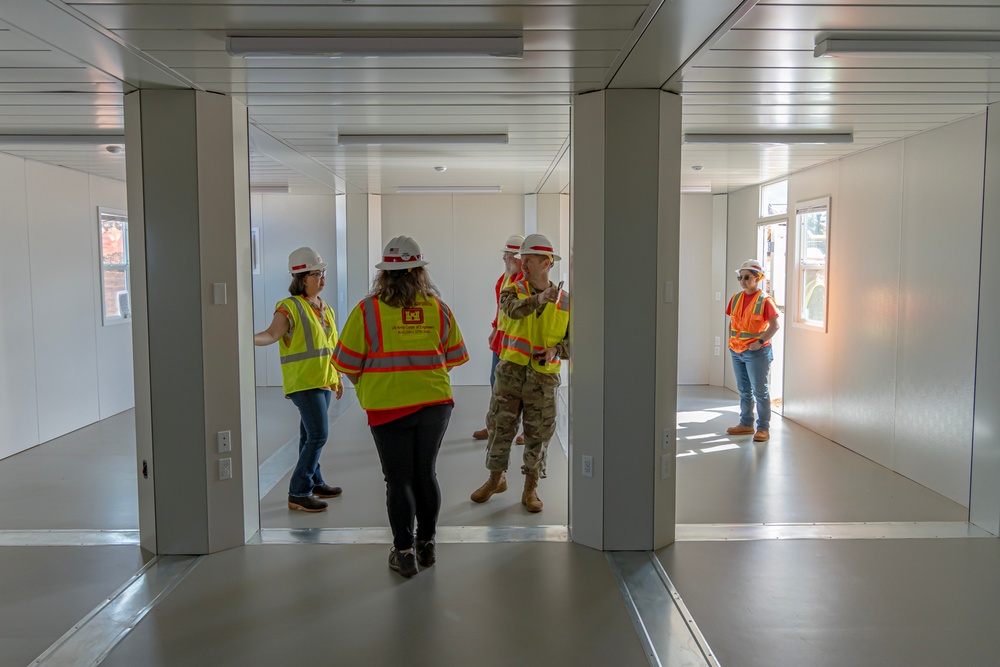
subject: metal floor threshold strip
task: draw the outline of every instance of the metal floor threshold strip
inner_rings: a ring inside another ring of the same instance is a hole
[[[623,552],[606,552],[606,557],[651,666],[656,667],[719,667],[719,663],[683,601],[653,552]]]
[[[527,527],[511,526],[438,526],[435,541],[442,544],[479,543],[554,542],[570,542],[568,526],[531,526]],[[391,530],[385,526],[362,528],[263,529],[247,543],[251,544],[392,544]]]
[[[811,539],[901,539],[982,538],[997,537],[990,533],[967,522],[951,521],[932,521],[928,522],[865,522],[825,523],[772,523],[750,524],[676,524],[675,540],[680,542]]]
[[[92,667],[100,664],[107,655],[112,651],[161,599],[168,595],[193,569],[203,557],[197,556],[164,556],[154,558],[125,584],[86,616],[30,664],[29,667]]]

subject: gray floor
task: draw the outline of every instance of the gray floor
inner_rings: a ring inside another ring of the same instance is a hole
[[[606,555],[566,542],[441,544],[439,564],[408,581],[386,569],[384,544],[256,544],[201,558],[180,583],[166,593],[103,661],[103,665],[276,665],[319,660],[350,665],[650,665]],[[859,539],[848,530],[837,539],[759,539],[720,541],[718,536],[678,542],[655,555],[721,665],[1000,665],[1000,542],[996,539]],[[736,395],[718,388],[682,387],[679,410],[678,515],[680,536],[692,524],[716,526],[840,522],[911,522],[915,526],[962,525],[968,512],[962,507],[788,421],[776,419],[767,445],[723,435],[736,410]],[[127,412],[0,462],[0,538],[36,545],[29,531],[134,529],[137,525],[132,417]],[[137,546],[0,546],[0,665],[27,665],[140,570],[144,560]],[[566,523],[566,461],[557,442],[550,449],[549,476],[540,488],[547,509],[535,517],[522,511],[517,487],[478,507],[467,496],[485,477],[482,445],[467,436],[481,425],[488,389],[462,387],[438,468],[444,495],[441,526],[508,526],[557,525]],[[385,527],[384,487],[362,411],[354,404],[336,422],[322,462],[330,481],[346,489],[327,514],[309,515],[284,510],[284,479],[261,501],[262,523],[267,529]],[[259,400],[261,461],[278,451],[297,431],[297,413],[277,392],[264,391]]]

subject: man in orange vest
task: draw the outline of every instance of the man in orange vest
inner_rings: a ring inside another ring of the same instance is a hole
[[[484,503],[493,495],[507,490],[505,475],[519,416],[523,420],[525,440],[521,470],[526,478],[521,502],[529,512],[540,512],[544,506],[537,493],[538,481],[546,476],[545,465],[548,442],[555,433],[556,393],[561,383],[561,359],[569,359],[569,293],[548,279],[552,262],[560,259],[549,240],[539,233],[527,236],[520,248],[524,278],[501,290],[500,310],[509,319],[501,346],[500,360],[495,373],[496,380],[487,421],[489,433],[486,466],[490,473],[489,479],[470,495],[475,503]]]
[[[495,370],[500,360],[501,344],[506,327],[504,323],[506,318],[500,312],[499,308],[500,294],[502,289],[513,283],[523,279],[521,260],[518,256],[524,237],[518,234],[509,236],[504,246],[502,257],[505,267],[505,271],[498,279],[495,287],[496,309],[491,332],[488,339],[488,345],[492,354],[490,377],[491,391],[495,383]],[[486,440],[490,436],[487,427],[473,432],[473,438],[477,440]],[[519,446],[524,444],[524,434],[517,436],[516,442]]]
[[[763,268],[757,260],[751,259],[743,263],[736,271],[743,290],[731,296],[725,313],[731,318],[729,345],[737,386],[740,396],[740,424],[726,430],[731,435],[753,435],[753,441],[762,442],[769,440],[770,414],[770,402],[768,378],[773,352],[769,341],[777,333],[779,313],[773,299],[763,292],[760,281],[764,276]],[[754,405],[756,399],[757,427],[753,427]]]

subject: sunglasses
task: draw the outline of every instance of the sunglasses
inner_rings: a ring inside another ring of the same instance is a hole
[[[750,280],[756,277],[752,275],[747,274],[749,275],[742,275],[738,276],[738,280],[741,281]]]

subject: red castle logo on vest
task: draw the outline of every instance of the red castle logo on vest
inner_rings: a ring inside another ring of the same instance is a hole
[[[423,324],[424,318],[423,310],[418,308],[402,308],[403,322],[406,324]]]

